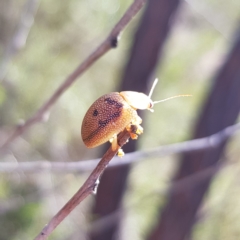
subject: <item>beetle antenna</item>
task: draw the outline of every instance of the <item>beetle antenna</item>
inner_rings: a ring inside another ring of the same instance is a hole
[[[158,79],[157,77],[154,81],[149,94],[148,97],[151,99],[152,94],[157,83],[158,83]]]
[[[183,95],[178,95],[171,97],[158,101],[154,101],[153,104],[157,104],[158,103],[167,101],[174,98],[183,97],[190,97],[193,95],[185,94]]]

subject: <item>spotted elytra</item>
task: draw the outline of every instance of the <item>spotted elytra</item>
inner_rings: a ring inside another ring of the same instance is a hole
[[[86,113],[83,120],[81,129],[81,133],[84,144],[89,148],[93,148],[98,146],[108,141],[112,142],[112,148],[115,149],[117,142],[117,135],[121,132],[126,128],[129,132],[132,139],[137,139],[138,135],[142,134],[144,129],[140,126],[142,119],[138,115],[136,110],[139,109],[143,110],[147,109],[153,112],[153,108],[154,104],[168,100],[173,98],[185,96],[191,96],[189,95],[179,95],[162,100],[158,101],[152,101],[151,96],[155,87],[157,83],[158,79],[157,78],[154,82],[150,92],[148,96],[142,93],[132,91],[114,92],[104,95],[97,99],[90,107]],[[130,126],[134,126],[134,129]]]

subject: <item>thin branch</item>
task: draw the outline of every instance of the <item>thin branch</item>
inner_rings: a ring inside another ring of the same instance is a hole
[[[2,146],[0,146],[0,150],[5,148],[19,136],[23,133],[29,128],[36,123],[47,119],[48,113],[49,110],[52,106],[59,98],[77,79],[81,75],[97,60],[112,48],[118,47],[117,46],[120,34],[127,25],[132,19],[139,11],[147,0],[135,0],[123,16],[110,33],[108,37],[103,41],[95,51],[86,58],[84,62],[77,67],[66,79],[58,88],[49,99],[46,103],[42,105],[38,111],[30,118],[26,120],[24,124],[17,126],[13,132]]]
[[[34,22],[34,17],[37,11],[38,5],[39,7],[39,1],[41,0],[28,0],[24,6],[22,12],[20,20],[16,31],[14,35],[11,40],[10,40],[3,57],[0,63],[0,81],[4,78],[7,72],[9,63],[10,63],[13,56],[21,49],[26,45],[26,41],[29,34],[31,28]]]
[[[146,200],[156,194],[163,196],[167,196],[169,189],[165,189],[163,190],[155,190],[147,193],[142,197],[135,202],[124,207],[122,207],[110,214],[100,219],[93,222],[88,230],[88,231],[99,232],[107,228],[116,221],[120,218],[124,218],[124,212],[138,204],[142,204]],[[183,178],[174,182],[172,188],[169,190],[174,191],[179,191],[186,187],[193,187],[201,181],[220,170],[224,169],[227,167],[234,167],[239,163],[235,162],[222,162],[203,170]],[[1,208],[0,213],[1,216],[9,212],[19,208],[22,206],[34,201],[38,200],[40,195],[48,196],[49,194],[53,193],[52,189],[44,189],[39,192],[35,192],[24,197],[24,202],[22,197],[15,197],[1,202],[0,205]],[[61,186],[64,182],[58,182],[57,186],[54,187],[54,191]]]
[[[176,181],[172,183],[171,189],[167,188],[163,190],[156,190],[149,192],[148,191],[145,195],[140,198],[136,199],[136,201],[123,207],[118,208],[118,209],[110,214],[99,219],[94,221],[89,228],[88,231],[96,233],[101,232],[108,228],[117,221],[124,218],[126,212],[130,209],[135,208],[139,205],[145,204],[144,203],[144,201],[148,200],[151,198],[155,197],[159,198],[159,194],[162,197],[167,197],[169,193],[169,191],[174,192],[178,192],[185,188],[193,188],[200,183],[206,179],[212,176],[223,169],[227,167],[232,167],[238,164],[239,163],[228,163],[223,163],[221,162],[207,168],[198,172],[192,174]]]
[[[112,147],[109,148],[100,161],[96,167],[92,172],[80,189],[77,192],[65,205],[50,221],[43,229],[35,239],[36,240],[45,240],[60,223],[70,214],[72,210],[80,204],[85,198],[91,194],[96,192],[98,186],[99,180],[104,171],[111,160],[118,151],[120,147],[122,147],[128,140],[130,136],[129,132],[125,129],[118,137],[118,147],[116,150],[112,150]]]
[[[225,21],[230,19],[225,19],[216,11],[210,8],[210,6],[205,4],[204,3],[203,1],[187,0],[184,1],[195,11],[209,23],[217,32],[221,34],[224,39],[228,41],[232,41],[229,38],[229,30],[228,23],[225,23],[227,22]],[[228,30],[227,28],[228,26]]]
[[[158,147],[157,148],[143,151],[138,151],[131,153],[126,154],[123,159],[116,158],[110,163],[109,167],[114,167],[141,161],[141,160],[152,157],[157,157],[164,156],[172,154],[177,154],[187,152],[199,151],[200,150],[214,148],[218,146],[228,138],[233,136],[239,133],[240,127],[240,123],[236,124],[228,127],[217,133],[204,138],[197,139],[169,145]],[[42,161],[34,162],[0,162],[0,172],[4,173],[21,171],[26,172],[37,172],[41,171],[62,172],[76,172],[80,173],[92,170],[100,159],[95,159],[91,160],[88,160],[76,162],[57,162]]]

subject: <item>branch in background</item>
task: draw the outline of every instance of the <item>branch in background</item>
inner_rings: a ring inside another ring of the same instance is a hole
[[[0,150],[1,150],[9,146],[10,143],[12,142],[29,128],[36,123],[47,119],[48,113],[49,110],[52,106],[58,99],[77,79],[81,75],[97,60],[112,48],[118,47],[117,46],[120,34],[127,25],[132,19],[139,11],[147,0],[135,0],[123,16],[110,33],[109,35],[97,49],[85,59],[85,61],[76,68],[59,87],[53,94],[45,104],[43,104],[41,108],[30,118],[26,120],[24,124],[17,126],[13,132],[8,138],[2,146],[0,146]]]
[[[238,28],[235,43],[224,63],[216,75],[211,89],[205,103],[202,111],[198,120],[193,138],[201,138],[220,131],[233,124],[237,121],[239,115],[240,105],[240,70],[239,66],[240,58],[240,33]],[[171,191],[164,209],[159,209],[158,221],[147,239],[150,240],[161,239],[182,240],[191,234],[193,226],[196,220],[196,214],[212,181],[213,175],[207,178],[194,188],[186,188],[176,193]],[[219,144],[214,148],[206,149],[196,152],[188,152],[184,154],[179,168],[173,180],[176,181],[190,175],[216,164],[220,161],[225,150],[228,139],[227,139]]]
[[[186,3],[195,11],[209,23],[213,28],[216,31],[221,34],[224,39],[228,41],[231,41],[231,39],[229,39],[229,32],[228,21],[227,23],[228,18],[225,19],[225,18],[216,11],[215,10],[217,9],[211,9],[211,7],[207,4],[202,1],[190,0],[185,0]]]
[[[168,188],[165,190],[157,190],[150,192],[146,193],[143,197],[139,198],[134,203],[128,204],[124,207],[119,208],[114,212],[107,215],[98,220],[95,220],[91,225],[88,231],[95,232],[99,232],[107,228],[113,224],[120,219],[124,218],[124,212],[139,204],[142,204],[146,200],[155,196],[159,198],[159,194],[162,196],[167,196],[169,190]],[[218,172],[227,167],[234,167],[239,163],[235,162],[233,163],[227,162],[229,163],[219,163],[215,165],[201,171],[197,173],[193,174],[175,182],[174,181],[173,187],[171,191],[175,192],[179,191],[185,187],[195,187],[198,183],[202,181],[210,175],[214,174]],[[22,196],[18,198],[14,197],[0,203],[0,216],[1,216],[9,212],[19,208],[24,205],[37,201],[42,194],[46,197],[50,195],[50,194],[54,194],[52,187],[51,189],[45,189],[40,192],[30,194],[24,197],[24,202]],[[58,182],[57,186],[54,187],[54,191],[61,186],[64,182],[63,181],[60,183]]]
[[[159,198],[159,196],[166,197],[169,193],[169,188],[162,190],[157,190],[146,193],[143,197],[139,198],[135,201],[132,203],[120,208],[114,212],[106,216],[102,217],[102,218],[91,223],[91,224],[88,230],[90,232],[97,233],[101,232],[110,227],[116,222],[125,217],[125,213],[130,209],[135,208],[139,205],[140,209],[143,205],[145,200],[149,200],[149,199],[154,197]],[[199,184],[207,178],[208,178],[225,168],[230,166],[234,166],[239,163],[218,163],[201,171],[185,177],[182,179],[177,180],[179,181],[174,182],[170,191],[175,193],[180,191],[187,187],[188,188],[193,188]]]
[[[138,162],[144,159],[152,157],[161,157],[173,154],[183,153],[197,151],[207,149],[215,148],[225,141],[229,138],[239,133],[240,127],[240,123],[228,127],[217,133],[205,138],[197,139],[169,145],[159,147],[154,149],[142,151],[138,151],[131,153],[126,154],[121,160],[117,157],[110,163],[109,167],[114,167],[133,163]],[[26,173],[29,172],[49,171],[54,172],[78,172],[78,173],[90,171],[95,167],[97,163],[100,159],[93,160],[88,160],[76,162],[51,162],[47,161],[29,162],[0,162],[0,172],[4,173],[22,171]]]
[[[72,210],[76,207],[88,196],[93,193],[97,193],[96,192],[99,182],[99,180],[104,171],[111,160],[118,151],[128,140],[130,136],[129,132],[125,129],[118,137],[118,147],[116,150],[112,150],[112,149],[111,145],[110,147],[104,155],[96,167],[82,186],[77,192],[65,205],[50,221],[43,229],[40,233],[35,239],[36,240],[45,240],[60,223],[70,214]]]
[[[39,0],[28,0],[24,6],[22,12],[20,20],[16,31],[14,35],[10,41],[8,47],[7,45],[6,50],[2,60],[1,59],[0,68],[0,82],[4,78],[7,72],[9,63],[10,63],[13,56],[20,50],[25,47],[27,38],[29,34],[31,28],[34,22],[34,18],[38,8],[39,4]]]
[[[173,16],[174,16],[178,6],[179,0],[149,0],[138,28],[135,34],[128,62],[124,71],[120,91],[124,91],[130,89],[139,92],[147,93],[149,85],[155,70],[162,56],[162,52],[169,33],[173,24]],[[104,173],[99,186],[98,193],[95,199],[92,209],[91,214],[100,218],[108,215],[111,213],[116,211],[122,203],[126,190],[128,178],[131,169],[131,165],[122,165],[120,168],[109,169]],[[99,235],[92,234],[86,237],[90,240],[111,239],[115,239],[121,228],[121,222],[116,222]],[[136,141],[132,141],[123,149],[127,152],[132,152],[136,151],[138,142]],[[140,114],[144,124],[144,110]],[[106,202],[106,195],[107,197],[107,205]]]

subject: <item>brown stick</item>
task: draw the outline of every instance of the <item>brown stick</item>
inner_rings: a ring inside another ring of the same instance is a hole
[[[221,69],[217,73],[205,104],[198,120],[193,138],[201,138],[210,134],[214,134],[219,131],[235,123],[238,119],[240,107],[240,70],[239,66],[240,58],[240,33],[238,29],[237,38],[234,45]],[[168,201],[163,209],[159,209],[158,223],[155,226],[147,239],[152,240],[158,239],[165,240],[169,239],[174,240],[182,240],[188,238],[191,233],[194,224],[196,220],[196,214],[212,181],[214,174],[207,176],[200,184],[190,189],[187,187],[178,192],[169,192]],[[193,152],[189,152],[184,154],[179,168],[174,179],[173,183],[188,176],[208,168],[216,164],[221,160],[227,145],[228,137],[214,148],[201,150]]]
[[[46,119],[47,113],[51,107],[58,99],[76,80],[82,74],[97,60],[112,48],[116,47],[119,39],[119,35],[136,14],[137,14],[147,0],[135,0],[120,20],[115,26],[109,35],[95,51],[86,58],[84,62],[77,67],[58,88],[49,99],[33,116],[26,120],[24,124],[18,125],[14,131],[3,144],[0,148],[0,150],[5,148],[19,136],[23,133],[29,128],[36,123],[42,121]]]
[[[74,208],[88,196],[92,193],[95,193],[97,189],[98,185],[98,181],[103,173],[105,169],[113,157],[115,156],[119,149],[121,147],[127,142],[130,136],[129,132],[126,130],[120,134],[118,138],[118,147],[116,150],[112,150],[112,147],[109,148],[100,161],[96,167],[92,172],[85,182],[82,186],[75,194],[65,205],[50,221],[43,229],[35,239],[36,240],[45,240],[52,232],[70,213]]]

